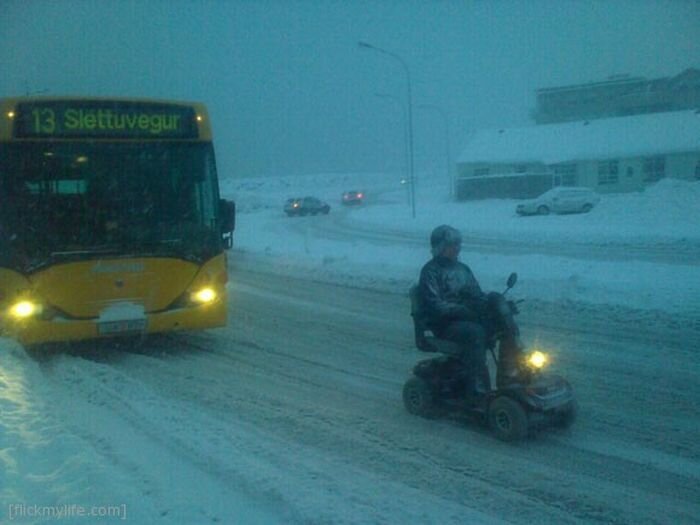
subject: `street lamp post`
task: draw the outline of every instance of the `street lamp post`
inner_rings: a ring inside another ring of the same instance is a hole
[[[449,120],[447,115],[443,109],[436,105],[430,104],[422,104],[416,107],[418,108],[435,110],[441,117],[443,121],[444,127],[445,156],[447,167],[447,172],[450,198],[454,196],[454,186],[452,174],[452,165],[449,140]]]
[[[403,104],[398,98],[392,95],[383,93],[375,93],[375,96],[380,98],[389,99],[397,103],[401,111],[403,133],[404,151],[404,181],[407,182],[409,177],[409,156],[408,133],[406,112]],[[407,193],[408,201],[409,206],[411,201],[410,196],[410,189]]]
[[[412,88],[409,68],[406,63],[401,57],[394,53],[362,41],[357,43],[361,48],[373,50],[396,59],[402,66],[406,75],[407,83],[407,97],[408,101],[407,112],[408,116],[409,170],[409,176],[412,216],[415,220],[416,215],[415,204],[415,187],[414,164],[413,141],[412,101]]]

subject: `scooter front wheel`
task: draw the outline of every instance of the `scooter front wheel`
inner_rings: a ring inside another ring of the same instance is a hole
[[[403,390],[403,400],[406,410],[412,414],[427,418],[433,417],[436,410],[433,393],[430,387],[426,381],[418,377],[411,377],[405,384]]]
[[[492,431],[498,439],[508,442],[520,441],[526,438],[528,433],[528,418],[526,412],[519,403],[507,396],[499,396],[492,401],[489,406],[488,415],[489,425]]]

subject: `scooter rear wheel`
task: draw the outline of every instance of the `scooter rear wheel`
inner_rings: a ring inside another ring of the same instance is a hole
[[[499,396],[490,403],[488,412],[489,426],[497,438],[503,441],[510,442],[523,440],[527,437],[528,431],[528,418],[526,413],[522,406],[514,400],[506,396]]]
[[[433,417],[436,409],[432,390],[425,380],[414,376],[409,379],[405,384],[403,390],[403,400],[406,410],[412,414],[427,418]]]

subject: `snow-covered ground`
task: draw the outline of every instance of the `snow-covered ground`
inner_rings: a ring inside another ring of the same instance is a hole
[[[417,185],[416,218],[412,219],[406,191],[394,176],[349,174],[224,181],[222,195],[237,200],[239,213],[234,249],[230,255],[233,283],[231,327],[187,340],[192,348],[159,344],[123,351],[111,348],[46,355],[30,354],[11,340],[0,340],[0,522],[5,523],[250,523],[402,523],[413,518],[425,523],[584,522],[592,520],[636,523],[689,522],[698,510],[699,453],[692,429],[698,417],[698,368],[686,340],[698,341],[700,310],[700,182],[663,181],[642,194],[606,195],[590,214],[523,218],[514,215],[515,201],[450,202],[442,180]],[[581,421],[573,436],[519,452],[461,427],[421,421],[404,414],[400,405],[400,385],[418,356],[411,347],[405,297],[376,291],[404,293],[429,255],[427,238],[433,227],[446,222],[460,228],[465,237],[463,257],[487,289],[501,289],[510,270],[520,273],[516,293],[531,300],[541,340],[572,346],[558,358],[584,399]],[[310,194],[326,199],[334,207],[329,215],[288,219],[281,211],[285,198]],[[341,191],[363,189],[369,197],[361,208],[341,208]],[[651,336],[629,332],[637,325]]]
[[[641,193],[604,195],[599,205],[589,214],[518,217],[514,211],[517,200],[450,201],[445,177],[419,181],[416,191],[416,218],[412,218],[407,189],[399,185],[398,178],[383,174],[355,175],[322,175],[292,178],[252,179],[225,183],[221,194],[237,201],[239,209],[235,246],[241,251],[263,255],[276,270],[344,283],[404,287],[417,277],[418,270],[429,257],[428,237],[433,227],[446,222],[460,229],[465,238],[462,260],[470,265],[484,288],[499,290],[511,270],[519,273],[518,293],[531,298],[579,301],[700,314],[700,183],[665,179]],[[288,219],[281,211],[285,198],[309,194],[321,197],[332,205],[331,215]],[[353,189],[365,190],[368,199],[364,206],[343,209],[340,204],[341,192]]]
[[[191,407],[170,400],[164,404],[125,377],[114,376],[106,364],[91,363],[89,373],[84,367],[85,361],[61,355],[49,363],[39,362],[15,342],[0,337],[0,523],[152,523],[155,517],[171,523],[168,516],[177,516],[176,523],[206,523],[221,520],[226,523],[273,523],[282,519],[268,500],[264,509],[251,495],[241,496],[200,474],[196,465],[180,459],[170,451],[185,442],[203,452],[213,445],[207,442],[196,442],[198,425],[216,426],[216,422],[203,419]],[[179,431],[170,423],[167,435],[143,437],[133,433],[127,421],[142,419],[156,429],[177,419],[184,422]],[[148,481],[134,483],[140,472],[148,472],[159,481],[158,486],[151,486]],[[124,389],[139,399],[139,407],[129,406],[122,397]],[[100,413],[103,406],[117,411],[119,417]],[[55,384],[48,380],[47,367],[55,370]],[[126,463],[116,459],[125,454],[133,459]],[[255,441],[256,437],[241,429],[247,440]]]

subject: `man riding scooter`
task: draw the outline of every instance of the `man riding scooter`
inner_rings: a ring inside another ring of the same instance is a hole
[[[489,296],[482,291],[470,268],[459,260],[462,239],[459,230],[447,225],[441,225],[434,229],[430,238],[432,258],[421,270],[418,288],[420,314],[428,327],[437,338],[457,343],[440,351],[449,352],[463,363],[464,380],[468,384],[466,395],[474,400],[491,389],[490,378],[486,360],[487,344],[499,327],[494,326],[489,310]],[[515,363],[505,359],[499,372],[499,382],[504,382],[517,373]]]
[[[484,294],[469,267],[458,261],[462,238],[459,231],[447,225],[436,227],[431,236],[432,259],[422,267],[419,283],[409,290],[416,348],[424,352],[439,352],[446,355],[422,360],[415,365],[411,376],[404,385],[402,394],[404,405],[409,413],[432,418],[444,409],[456,408],[487,423],[498,438],[508,442],[526,438],[533,429],[549,426],[568,428],[576,418],[577,404],[570,384],[562,377],[543,373],[547,355],[540,351],[525,352],[514,317],[518,312],[517,301],[507,300],[504,295],[517,283],[517,273],[510,273],[504,293],[491,292]],[[496,366],[496,388],[491,388],[489,371],[486,362],[486,350],[491,350]]]

